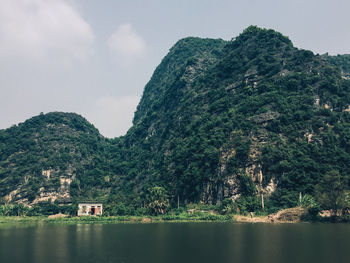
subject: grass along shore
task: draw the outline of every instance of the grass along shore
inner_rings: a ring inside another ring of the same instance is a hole
[[[17,224],[53,223],[68,224],[105,224],[128,223],[143,223],[180,222],[231,222],[254,223],[287,223],[310,222],[339,222],[346,223],[350,222],[350,216],[345,216],[336,218],[316,216],[317,217],[310,217],[307,209],[298,207],[281,210],[274,214],[255,216],[254,214],[244,215],[230,214],[226,215],[204,212],[197,212],[190,214],[184,212],[177,215],[173,214],[169,214],[154,216],[81,216],[83,217],[63,215],[62,214],[47,216],[0,216],[0,225]]]
[[[234,222],[234,217],[231,215],[224,215],[202,214],[198,214],[194,215],[172,215],[150,216],[90,216],[76,217],[78,216],[70,217],[63,217],[29,216],[0,216],[0,224],[15,223],[54,223],[81,224],[102,223],[100,224],[117,223],[148,223],[171,222]]]

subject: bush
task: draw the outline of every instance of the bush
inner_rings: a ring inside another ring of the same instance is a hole
[[[317,202],[316,201],[311,195],[305,194],[302,198],[301,202],[301,206],[305,208],[308,208],[308,212],[310,216],[315,217],[318,215],[321,210],[320,204]]]
[[[260,200],[255,196],[243,196],[239,198],[238,198],[236,202],[237,206],[242,214],[244,214],[248,212],[254,212],[260,210],[261,208]]]
[[[21,204],[12,204],[8,205],[4,205],[0,206],[0,215],[5,216],[26,216],[29,212],[30,214],[30,208]]]
[[[236,203],[235,204],[231,198],[227,198],[222,201],[220,207],[219,205],[219,210],[220,214],[224,215],[229,214],[236,213],[238,207]]]

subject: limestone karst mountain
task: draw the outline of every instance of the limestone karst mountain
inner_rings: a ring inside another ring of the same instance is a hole
[[[98,198],[111,202],[118,202],[137,207],[142,205],[146,189],[156,185],[165,187],[172,203],[202,202],[215,204],[229,198],[245,198],[254,206],[254,196],[265,194],[267,205],[286,207],[295,205],[300,193],[313,195],[316,186],[329,171],[336,171],[340,173],[349,187],[350,161],[350,82],[347,77],[348,58],[316,55],[309,51],[295,48],[290,40],[278,32],[251,26],[237,37],[229,41],[188,37],[177,42],[162,61],[145,87],[143,95],[134,117],[133,126],[125,136],[111,140],[103,138],[94,127],[81,117],[74,114],[51,113],[35,117],[22,124],[0,131],[0,194],[4,201],[32,203],[50,198],[58,201],[88,198]]]

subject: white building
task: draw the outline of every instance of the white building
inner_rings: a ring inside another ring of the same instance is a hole
[[[102,215],[103,213],[103,207],[102,203],[98,202],[94,202],[92,201],[90,202],[82,202],[78,203],[78,216],[91,216]]]

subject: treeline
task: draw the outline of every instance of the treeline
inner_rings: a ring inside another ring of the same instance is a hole
[[[46,216],[58,214],[64,214],[74,216],[77,214],[77,210],[78,206],[76,205],[61,205],[56,202],[46,201],[44,202],[39,202],[31,206],[26,205],[22,204],[14,204],[0,205],[0,216],[40,216],[44,215]]]

